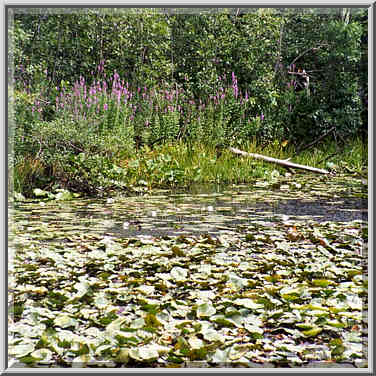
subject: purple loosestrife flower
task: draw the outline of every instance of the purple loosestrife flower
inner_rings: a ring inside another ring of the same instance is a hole
[[[265,120],[264,119],[264,115],[265,114],[261,113],[260,118],[261,121]]]
[[[103,106],[105,112],[106,111],[108,110],[108,106],[106,102]]]
[[[232,86],[234,90],[234,95],[236,99],[238,96],[238,86],[236,77],[233,71],[232,74]]]

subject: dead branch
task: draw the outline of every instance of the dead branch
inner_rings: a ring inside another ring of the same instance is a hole
[[[319,142],[335,130],[335,127],[333,127],[330,129],[322,135],[320,137],[309,144],[302,147],[303,148],[298,148],[297,152],[296,152],[295,156],[301,153],[301,152],[310,148]]]
[[[273,158],[258,154],[245,152],[235,148],[231,147],[229,149],[232,153],[243,156],[262,160],[270,163],[274,163],[282,166],[286,168],[292,168],[301,169],[321,174],[330,174],[330,172],[326,170],[316,168],[308,166],[298,164],[286,161],[287,160],[282,160]]]
[[[307,53],[311,51],[316,51],[322,47],[326,46],[326,44],[323,44],[319,45],[320,46],[310,48],[304,51],[299,55],[291,62],[289,66],[291,66],[298,60]]]

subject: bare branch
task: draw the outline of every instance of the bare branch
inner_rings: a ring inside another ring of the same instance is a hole
[[[311,51],[316,51],[321,48],[325,46],[327,46],[327,44],[323,44],[319,45],[320,46],[310,48],[304,51],[293,60],[290,64],[290,66],[292,65],[303,56],[307,53]]]

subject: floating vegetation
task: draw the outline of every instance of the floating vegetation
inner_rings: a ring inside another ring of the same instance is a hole
[[[9,351],[10,359],[31,367],[103,366],[108,367],[194,367],[199,363],[209,367],[231,366],[244,367],[300,367],[322,362],[329,366],[346,362],[367,367],[367,253],[367,205],[365,187],[361,180],[344,176],[330,178],[305,176],[293,180],[278,176],[278,180],[252,186],[231,186],[224,189],[192,194],[185,192],[153,192],[142,196],[92,200],[72,197],[65,192],[56,198],[42,194],[35,200],[15,201],[10,211],[12,219],[9,230],[9,295],[11,306],[9,322]]]

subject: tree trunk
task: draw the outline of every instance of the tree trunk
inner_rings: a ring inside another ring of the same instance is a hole
[[[248,153],[232,147],[228,149],[233,153],[240,155],[257,159],[260,159],[266,161],[266,162],[275,163],[287,168],[292,168],[301,169],[309,171],[316,173],[325,174],[330,174],[330,172],[326,170],[316,168],[308,166],[302,165],[297,164],[283,160],[273,158],[261,155],[260,154]]]

